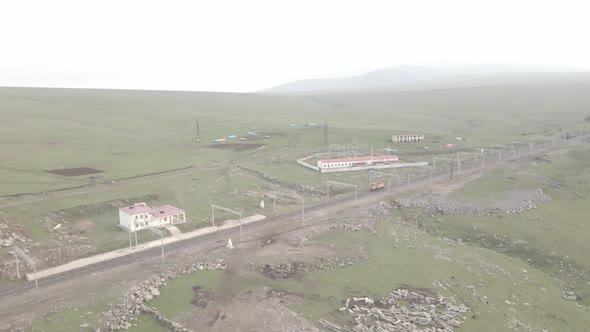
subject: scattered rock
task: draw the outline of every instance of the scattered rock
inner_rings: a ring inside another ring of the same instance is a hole
[[[352,331],[359,332],[418,331],[423,332],[454,331],[462,322],[464,313],[469,312],[469,308],[463,305],[453,305],[447,298],[440,296],[430,296],[414,292],[407,289],[400,288],[394,291],[384,298],[379,300],[374,300],[367,297],[346,299],[345,306],[338,311],[350,313],[356,324]]]

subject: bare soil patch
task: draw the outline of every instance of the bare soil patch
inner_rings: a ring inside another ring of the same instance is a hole
[[[92,221],[85,219],[79,221],[74,225],[73,230],[74,230],[80,234],[84,234],[89,231],[93,229],[94,229],[95,225]]]
[[[227,331],[294,332],[307,331],[320,332],[312,323],[307,321],[291,310],[286,306],[295,303],[301,303],[302,297],[277,290],[270,290],[266,288],[259,292],[248,291],[240,294],[233,298],[227,303],[216,303],[210,306],[198,315],[194,315],[182,322],[186,326],[193,326],[195,331],[207,331],[216,332]]]
[[[230,149],[234,151],[241,151],[252,150],[257,149],[265,145],[263,144],[262,144],[240,143],[230,143],[226,144],[215,144],[209,145],[206,147],[217,149],[222,149],[226,150]]]
[[[199,286],[193,286],[192,289],[195,296],[191,303],[197,307],[206,308],[209,304],[214,302],[215,298],[215,296],[213,292],[204,290]]]
[[[64,176],[76,176],[93,174],[100,173],[104,172],[104,171],[92,168],[86,167],[81,167],[79,168],[71,168],[63,169],[47,170],[46,172]]]

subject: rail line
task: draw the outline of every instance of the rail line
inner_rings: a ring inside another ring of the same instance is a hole
[[[161,251],[159,247],[149,249],[71,270],[38,279],[39,288],[47,287],[73,278],[77,278],[124,265],[161,256]],[[218,231],[171,243],[165,246],[168,253],[180,251],[192,247],[190,246],[209,244],[221,241],[239,233],[239,226]],[[430,174],[412,179],[411,183],[401,185],[393,192],[366,191],[358,194],[358,199],[370,197],[382,198],[412,187],[419,187],[430,184],[433,180],[438,181],[448,177],[448,173],[438,174],[431,180]],[[282,215],[271,217],[243,225],[244,231],[257,229],[272,223],[282,222],[300,216],[299,210]],[[0,299],[10,296],[16,296],[35,290],[35,281],[28,281],[20,284],[0,288]],[[355,201],[355,196],[348,196],[328,201],[306,208],[306,212],[313,212]],[[465,175],[469,172],[474,172],[494,169],[502,164],[496,160],[482,168],[476,164],[463,170]],[[534,154],[542,152],[554,146],[545,146],[532,152],[510,160],[515,161],[529,157]],[[309,227],[311,222],[285,231],[291,231],[295,229]],[[576,142],[589,138],[585,136],[568,142]]]

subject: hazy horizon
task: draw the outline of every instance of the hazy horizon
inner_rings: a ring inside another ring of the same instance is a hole
[[[415,2],[387,1],[354,2],[336,1],[279,3],[265,0],[247,2],[223,1],[212,3],[201,1],[146,2],[141,1],[81,3],[73,0],[42,1],[27,0],[5,4],[0,28],[4,48],[0,63],[0,86],[127,89],[244,92],[258,91],[294,81],[309,79],[349,77],[397,65],[476,65],[480,64],[543,65],[590,69],[590,47],[583,43],[590,24],[584,17],[589,5],[580,1],[571,1],[566,5],[543,1],[499,1],[492,3],[476,1]]]

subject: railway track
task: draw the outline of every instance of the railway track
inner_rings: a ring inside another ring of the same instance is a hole
[[[77,278],[124,265],[161,256],[161,249],[157,247],[142,251],[68,271],[38,279],[38,286],[42,288],[61,283],[73,278]],[[165,248],[167,253],[180,251],[196,245],[210,244],[222,241],[228,238],[239,234],[239,226],[215,232],[168,244]],[[267,218],[243,225],[243,231],[250,231],[274,223],[283,222],[299,216],[301,211],[295,211],[283,215]],[[11,296],[16,296],[35,290],[35,280],[0,288],[0,299]],[[396,188],[396,192],[413,187],[419,187],[430,184],[432,180],[439,181],[448,177],[447,173],[436,175],[431,181],[430,174],[412,179],[411,183]],[[332,200],[307,208],[305,212],[314,212],[355,201],[355,196],[350,196]],[[382,198],[392,194],[387,192],[369,191],[358,194],[358,199],[370,197]],[[551,148],[553,146],[543,146],[545,147],[511,160],[523,159]],[[475,165],[463,170],[463,174],[480,170],[480,166]],[[496,161],[488,164],[485,169],[489,170],[498,167],[500,163]],[[572,141],[577,142],[589,138],[586,136]],[[307,224],[296,227],[301,228],[311,226]],[[287,231],[296,229],[292,228]]]
[[[69,279],[82,277],[94,273],[124,265],[161,256],[161,251],[160,247],[154,247],[149,249],[94,264],[89,265],[72,270],[41,278],[37,280],[39,288],[50,286]],[[214,233],[210,233],[168,244],[165,247],[166,253],[170,253],[175,252],[189,248],[195,245],[202,245],[218,242],[239,234],[239,226],[227,229],[218,231]],[[295,211],[284,215],[266,218],[262,220],[242,225],[244,232],[253,230],[271,224],[299,217],[301,211]],[[35,280],[0,288],[0,298],[11,296],[15,296],[35,290]],[[345,197],[310,207],[306,209],[306,212],[313,212],[332,207],[349,202],[354,201],[354,197]],[[368,192],[357,195],[359,199],[369,196],[384,196],[383,193],[372,192]]]

